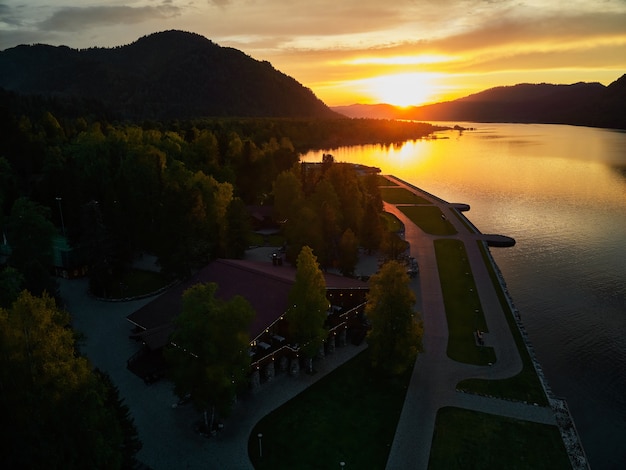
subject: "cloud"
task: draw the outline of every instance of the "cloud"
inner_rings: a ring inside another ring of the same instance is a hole
[[[38,24],[39,29],[46,31],[66,31],[73,32],[86,30],[94,26],[104,26],[120,24],[134,24],[156,19],[161,20],[172,18],[181,14],[180,8],[173,5],[163,4],[159,6],[132,7],[128,6],[104,6],[82,7],[66,7],[56,11],[48,18]]]
[[[21,26],[21,20],[15,15],[13,11],[8,5],[4,4],[0,4],[0,22],[10,26]]]

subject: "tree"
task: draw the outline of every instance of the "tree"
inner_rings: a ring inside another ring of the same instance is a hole
[[[245,383],[250,363],[248,352],[249,342],[249,326],[255,315],[251,306],[242,296],[236,296],[227,302],[216,298],[217,284],[207,283],[194,285],[183,294],[183,306],[181,314],[175,319],[176,329],[170,338],[172,346],[165,350],[165,356],[170,368],[170,374],[175,386],[175,393],[182,398],[189,394],[192,401],[198,410],[204,411],[206,428],[212,431],[215,411],[226,416],[230,411],[233,401],[240,386]],[[210,408],[212,412],[210,423],[206,413]]]
[[[297,268],[295,282],[289,293],[289,306],[286,316],[289,326],[289,331],[293,342],[298,344],[302,352],[309,360],[308,367],[310,373],[312,370],[312,359],[319,350],[327,336],[327,332],[324,326],[326,320],[329,303],[326,297],[326,286],[324,277],[318,265],[317,260],[310,247],[304,245],[297,259]]]
[[[352,230],[348,228],[344,232],[341,237],[339,244],[339,255],[338,259],[339,263],[339,269],[344,276],[349,276],[353,275],[358,259],[358,246],[359,248],[358,240]]]
[[[55,228],[50,219],[50,210],[22,196],[14,202],[9,220],[9,229],[7,236],[12,252],[7,262],[24,276],[24,288],[37,295],[47,291],[52,294],[56,294],[56,284],[49,274],[53,264],[53,238],[56,232]]]
[[[368,343],[371,351],[372,365],[377,369],[391,375],[397,375],[402,373],[414,363],[417,354],[421,347],[421,340],[423,332],[423,324],[413,309],[415,302],[415,296],[409,285],[410,280],[403,266],[394,260],[384,264],[380,271],[370,278],[370,290],[365,312],[371,323],[372,328],[368,335]]]
[[[292,171],[284,171],[277,176],[273,185],[274,203],[274,215],[279,220],[290,219],[296,216],[298,210],[302,203],[304,197],[300,180]]]
[[[65,468],[70,469],[99,468],[106,469],[129,468],[137,447],[125,448],[124,426],[134,426],[127,422],[123,425],[115,411],[109,406],[112,391],[92,370],[88,361],[77,353],[74,334],[69,327],[70,316],[56,307],[53,299],[46,294],[38,298],[24,290],[9,309],[0,309],[0,412],[2,416],[0,427],[3,437],[0,441],[0,450],[5,468]]]
[[[242,200],[238,198],[234,198],[229,205],[227,213],[227,226],[224,243],[225,245],[225,253],[226,257],[235,258],[242,258],[250,243],[250,235],[252,230],[249,218],[249,213],[245,205]]]

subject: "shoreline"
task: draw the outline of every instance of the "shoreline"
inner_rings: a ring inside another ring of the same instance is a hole
[[[462,203],[450,203],[392,175],[382,175],[386,178],[407,188],[419,196],[431,201],[435,204],[445,207],[454,212],[464,225],[470,228],[477,241],[482,241],[489,262],[498,279],[498,285],[493,287],[501,290],[508,304],[509,309],[515,321],[518,331],[521,336],[527,353],[530,358],[536,375],[543,389],[554,417],[573,469],[590,469],[588,461],[572,416],[565,398],[555,396],[548,383],[540,363],[537,358],[532,344],[521,319],[519,311],[515,306],[503,276],[488,246],[513,246],[514,240],[502,235],[494,236],[503,238],[505,244],[491,243],[493,235],[485,235],[462,213],[470,210],[470,205]],[[507,240],[513,240],[511,245]]]

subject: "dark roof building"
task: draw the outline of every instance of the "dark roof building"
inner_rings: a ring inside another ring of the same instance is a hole
[[[221,299],[228,300],[237,295],[243,296],[257,313],[249,329],[251,347],[255,349],[257,344],[263,345],[263,350],[253,354],[256,361],[265,353],[270,354],[272,350],[272,338],[284,343],[288,341],[288,329],[283,317],[288,307],[288,296],[295,279],[296,269],[291,266],[271,262],[219,259],[212,262],[188,280],[173,287],[151,302],[128,316],[128,320],[135,325],[135,337],[141,340],[150,351],[157,351],[168,344],[170,334],[174,331],[174,320],[181,311],[183,292],[196,284],[213,282],[218,285],[216,296]],[[332,307],[329,311],[329,329],[347,323],[348,318],[345,313],[353,310],[352,317],[356,306],[364,305],[369,286],[363,281],[338,275],[325,273],[327,296]]]

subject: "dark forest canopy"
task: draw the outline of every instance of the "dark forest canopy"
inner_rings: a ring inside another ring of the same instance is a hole
[[[83,99],[96,101],[121,117],[139,119],[165,119],[213,116],[266,117],[303,117],[330,118],[339,116],[332,111],[308,89],[289,76],[275,69],[269,62],[256,60],[236,49],[220,46],[200,35],[179,31],[167,31],[143,37],[129,45],[113,48],[93,48],[78,50],[62,46],[56,47],[42,44],[17,46],[0,52],[0,87],[21,93],[61,97],[65,99]]]
[[[236,256],[245,245],[246,205],[269,205],[273,203],[274,182],[280,173],[293,170],[301,153],[311,149],[326,149],[340,145],[377,143],[390,144],[424,137],[438,129],[430,124],[366,119],[300,119],[236,118],[162,121],[151,120],[138,123],[109,121],[107,112],[94,103],[19,95],[0,90],[0,229],[14,250],[4,262],[23,276],[21,285],[10,287],[11,293],[25,287],[37,294],[50,288],[45,276],[50,264],[50,245],[41,237],[37,238],[39,246],[30,248],[21,245],[29,241],[18,234],[30,232],[30,226],[53,227],[47,233],[65,233],[71,246],[76,247],[74,263],[88,266],[93,288],[103,289],[113,273],[123,270],[137,253],[150,252],[156,255],[164,271],[175,277],[183,277],[217,256]],[[366,233],[357,221],[341,216],[346,223],[333,228],[329,246],[318,242],[317,249],[326,251],[321,258],[330,263],[343,232],[349,228],[358,237]],[[293,227],[292,239],[298,244],[316,244],[297,234],[298,227]],[[333,183],[339,197],[347,179]],[[314,187],[303,181],[306,194],[317,194]],[[37,256],[23,257],[20,253],[41,253]],[[365,189],[353,184],[361,195]]]

